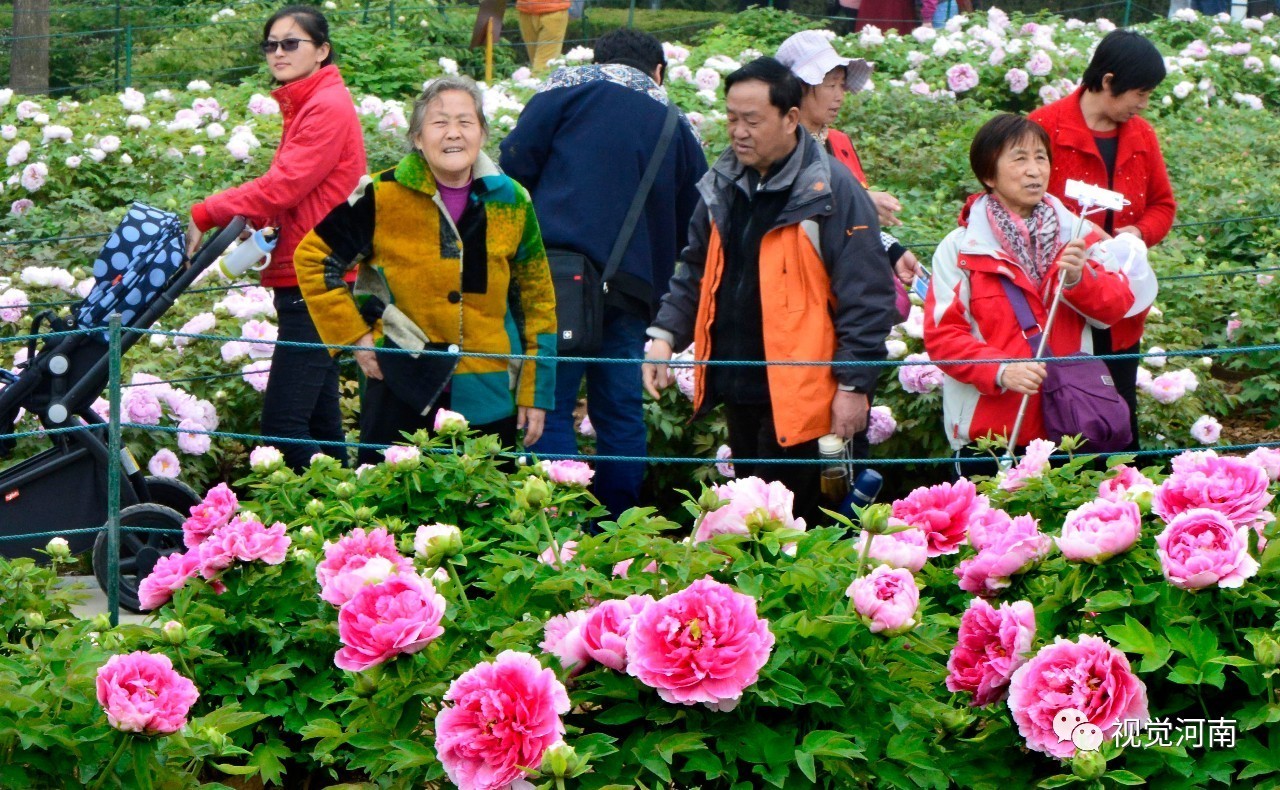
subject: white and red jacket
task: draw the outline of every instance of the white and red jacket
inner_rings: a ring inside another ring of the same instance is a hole
[[[985,194],[969,201],[960,218],[961,226],[949,234],[937,249],[933,259],[933,274],[926,300],[924,342],[931,360],[968,360],[965,364],[939,365],[945,376],[943,389],[944,423],[948,440],[956,450],[986,435],[1009,436],[1023,396],[997,385],[1000,363],[982,361],[1032,357],[1030,349],[1000,280],[1009,277],[1026,295],[1029,306],[1042,328],[1046,321],[1059,268],[1055,260],[1040,288],[1000,246],[989,222],[985,201],[995,199]],[[1092,224],[1086,223],[1084,238],[1091,256],[1079,282],[1065,291],[1048,343],[1054,356],[1093,352],[1090,326],[1107,327],[1124,317],[1135,300],[1125,274],[1109,270],[1099,259],[1108,258],[1097,244],[1106,238]],[[1037,438],[1045,438],[1039,396],[1032,396],[1018,439],[1019,446]],[[1044,198],[1058,212],[1061,244],[1069,241],[1078,221],[1055,197]]]

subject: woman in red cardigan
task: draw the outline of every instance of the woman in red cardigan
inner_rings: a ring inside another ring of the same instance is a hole
[[[189,252],[194,251],[204,232],[242,214],[254,227],[279,227],[279,237],[268,267],[261,273],[262,284],[273,288],[281,341],[321,343],[298,286],[292,258],[297,244],[332,208],[348,199],[367,170],[362,130],[348,91],[334,63],[326,18],[312,6],[290,6],[279,11],[267,21],[261,46],[272,75],[281,85],[271,94],[279,104],[283,122],[283,137],[267,172],[251,182],[210,196],[193,207],[187,235]],[[312,455],[322,452],[343,456],[332,446],[317,442],[341,442],[345,439],[339,406],[337,363],[324,348],[275,347],[263,405],[261,429],[265,436],[292,439],[279,445],[288,464],[296,470],[307,466]]]
[[[1151,93],[1166,76],[1163,58],[1152,43],[1134,32],[1116,30],[1101,40],[1076,92],[1029,115],[1047,131],[1051,140],[1053,165],[1048,192],[1062,200],[1069,210],[1078,214],[1080,206],[1064,194],[1067,180],[1078,180],[1122,193],[1130,203],[1120,212],[1106,212],[1098,223],[1110,234],[1133,234],[1151,248],[1163,240],[1173,225],[1176,204],[1156,134],[1140,114],[1147,106]],[[1110,329],[1094,329],[1093,345],[1096,354],[1126,354],[1139,352],[1146,310],[1113,325]],[[1139,450],[1136,393],[1137,359],[1107,361],[1116,386],[1129,405],[1134,439],[1130,450]]]

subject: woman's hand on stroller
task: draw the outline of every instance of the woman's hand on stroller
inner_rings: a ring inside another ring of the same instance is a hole
[[[198,227],[193,219],[189,221],[186,233],[186,251],[188,260],[193,258],[201,243],[204,233]]]
[[[355,345],[368,348],[370,350],[358,350],[354,352],[355,360],[362,371],[367,378],[381,380],[383,376],[374,351],[375,345],[372,333],[367,333],[356,341]]]

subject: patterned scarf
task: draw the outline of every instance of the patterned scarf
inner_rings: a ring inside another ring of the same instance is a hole
[[[606,81],[647,95],[665,107],[671,103],[666,90],[655,82],[651,77],[635,67],[623,64],[612,63],[610,64],[591,64],[558,68],[542,84],[536,92],[541,93],[551,90],[602,81]],[[679,116],[684,126],[690,130],[701,143],[697,130],[685,114],[680,111]]]
[[[1059,252],[1059,225],[1056,210],[1043,200],[1035,206],[1030,217],[1025,220],[1009,211],[994,195],[989,195],[986,204],[988,218],[998,241],[1004,252],[1014,259],[1039,287]]]

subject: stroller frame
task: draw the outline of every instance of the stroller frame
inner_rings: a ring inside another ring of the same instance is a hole
[[[19,407],[35,414],[46,430],[81,426],[85,429],[50,435],[52,446],[0,472],[0,537],[78,530],[97,530],[68,536],[72,552],[83,551],[93,544],[95,572],[108,567],[111,559],[106,556],[107,482],[111,461],[106,440],[107,425],[91,408],[109,381],[110,351],[97,331],[54,337],[35,353],[36,337],[29,342],[33,353],[20,373],[0,372],[7,385],[0,393],[0,416],[15,413]],[[123,524],[169,529],[180,527],[188,508],[201,500],[193,490],[177,481],[146,476],[126,447],[121,452],[120,507]],[[147,330],[172,307],[178,297],[217,259],[245,228],[245,220],[237,216],[201,247],[187,265],[176,270],[150,304],[127,324],[128,329]],[[137,610],[136,583],[149,574],[156,561],[181,543],[172,536],[153,532],[128,532],[121,542],[121,604]],[[9,557],[32,556],[49,542],[48,536],[0,541],[0,554]],[[121,357],[143,337],[143,331],[123,332],[120,347]],[[0,424],[0,459],[12,452],[3,442],[13,428]],[[47,313],[33,318],[33,335]],[[106,589],[105,574],[98,573],[99,583]]]

